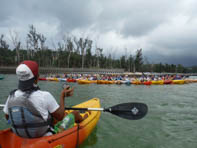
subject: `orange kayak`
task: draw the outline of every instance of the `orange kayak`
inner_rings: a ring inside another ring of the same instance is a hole
[[[78,84],[89,84],[93,83],[89,80],[78,80],[78,82],[77,80]]]
[[[137,81],[139,80],[135,81],[132,81],[131,84],[140,85],[142,84],[141,81]]]
[[[76,148],[76,146],[81,144],[90,134],[96,125],[100,117],[100,111],[91,111],[91,112],[88,117],[84,121],[79,124],[79,129],[77,125],[74,126],[74,127],[57,134],[52,135],[39,138],[35,138],[31,139],[23,138],[17,136],[13,133],[12,133],[10,129],[1,130],[0,133],[0,148],[66,148]],[[75,106],[73,107],[88,108],[100,108],[100,100],[96,98],[94,98],[90,100]]]
[[[145,85],[151,85],[153,83],[150,81],[146,81],[142,83]]]

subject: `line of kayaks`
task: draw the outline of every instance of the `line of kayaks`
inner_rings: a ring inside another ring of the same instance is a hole
[[[171,84],[184,84],[186,83],[185,80],[166,80],[150,81],[143,81],[145,82],[137,81],[124,81],[120,80],[116,81],[100,80],[93,81],[87,80],[78,80],[78,82],[77,80],[78,84],[89,84],[93,83],[100,84],[126,84],[130,85],[128,84],[143,85],[156,85]]]
[[[160,80],[146,81],[142,81],[144,82],[137,80],[132,81],[126,80],[127,81],[121,80],[111,80],[113,81],[107,80],[88,80],[74,79],[58,78],[39,78],[39,80],[49,81],[53,81],[60,82],[60,81],[67,82],[75,82],[73,83],[77,82],[79,84],[93,84],[91,83],[98,84],[126,84],[131,85],[129,84],[140,85],[156,85],[173,84],[181,84],[192,83],[197,82],[197,80]]]
[[[62,78],[48,77],[44,78],[40,77],[39,80],[46,81],[53,81],[60,82],[58,81],[69,82],[77,82],[77,79],[70,79]]]

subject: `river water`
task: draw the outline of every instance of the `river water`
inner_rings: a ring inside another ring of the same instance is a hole
[[[66,99],[66,105],[69,106],[75,105],[95,97],[100,98],[102,107],[109,107],[120,103],[131,102],[142,102],[147,104],[149,108],[148,114],[142,119],[136,121],[123,119],[109,113],[102,113],[99,121],[93,132],[85,142],[79,148],[187,148],[197,148],[197,90],[197,84],[173,85],[153,85],[149,86],[137,85],[99,85],[95,84],[85,85],[80,85],[72,83],[69,84],[75,87],[75,91],[72,97]],[[4,79],[0,81],[0,104],[4,104],[10,91],[16,88],[17,84],[17,79],[15,75],[5,75]],[[53,96],[59,101],[60,93],[62,89],[62,82],[54,82],[40,81],[39,85],[42,90],[50,91]],[[2,111],[0,111],[0,129],[4,129],[9,127],[5,119]]]

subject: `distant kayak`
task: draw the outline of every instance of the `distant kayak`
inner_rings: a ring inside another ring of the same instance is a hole
[[[145,85],[151,85],[153,83],[150,81],[146,81],[142,83]]]
[[[68,77],[67,82],[76,82],[76,79],[69,79]]]
[[[0,80],[3,80],[4,78],[4,76],[0,76]]]
[[[140,85],[142,84],[142,82],[138,80],[136,81],[132,81],[131,84]]]
[[[78,84],[89,84],[93,83],[89,80],[78,80],[78,82],[77,80]]]
[[[152,84],[157,85],[161,85],[165,83],[163,82],[165,81],[161,80],[154,81],[156,80],[152,81],[151,80]]]
[[[59,81],[58,78],[49,77],[45,78],[50,81],[57,81],[58,82]]]
[[[39,78],[39,80],[44,81],[48,80],[45,78]]]
[[[175,84],[184,84],[185,82],[185,80],[172,80],[172,83]]]
[[[197,81],[196,79],[187,79],[186,78],[185,83],[196,83]]]
[[[172,80],[164,80],[164,84],[172,84]]]
[[[107,80],[97,80],[97,84],[115,84],[115,81]]]
[[[66,82],[68,80],[65,78],[58,78],[58,80],[62,82]]]

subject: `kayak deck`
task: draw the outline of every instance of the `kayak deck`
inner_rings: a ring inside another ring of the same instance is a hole
[[[92,131],[96,125],[100,117],[101,112],[97,111],[91,111],[91,112],[87,119],[86,119],[78,125],[75,125],[74,127],[57,134],[49,136],[47,136],[39,138],[28,139],[19,137],[12,133],[10,129],[8,129],[0,131],[0,147],[3,148],[30,148],[45,147],[49,147],[51,148],[56,147],[60,148],[62,147],[71,148],[75,148],[76,146],[81,144],[89,135]],[[100,100],[96,98],[94,98],[90,100],[82,103],[72,107],[89,108],[100,108]]]

